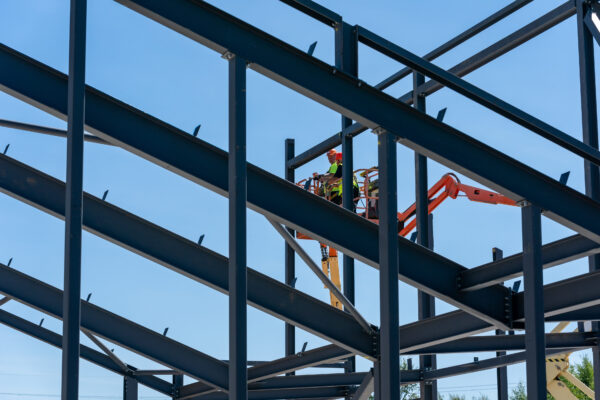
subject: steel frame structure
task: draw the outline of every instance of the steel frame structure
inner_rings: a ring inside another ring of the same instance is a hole
[[[498,369],[498,399],[507,399],[506,365],[526,361],[528,396],[545,399],[545,355],[572,349],[592,348],[596,386],[600,385],[600,357],[597,322],[587,333],[545,334],[545,321],[600,321],[600,181],[593,42],[600,39],[596,1],[570,0],[446,71],[431,62],[532,1],[517,0],[421,58],[358,25],[349,25],[341,16],[310,0],[280,0],[334,29],[335,65],[331,66],[200,0],[119,0],[115,1],[219,53],[229,63],[229,149],[228,153],[85,84],[86,0],[71,0],[69,75],[63,74],[0,43],[0,90],[69,122],[67,131],[2,120],[4,126],[67,138],[67,177],[64,183],[7,156],[0,154],[0,191],[66,221],[64,292],[4,265],[0,265],[0,305],[15,300],[64,321],[62,336],[1,309],[0,322],[63,350],[62,399],[78,399],[78,358],[83,358],[124,377],[123,399],[136,400],[139,383],[175,399],[366,399],[374,391],[376,399],[397,400],[402,384],[420,383],[422,399],[437,399],[437,379],[492,368]],[[219,360],[80,299],[81,237],[83,229],[229,295],[229,361]],[[223,256],[82,191],[84,140],[120,147],[229,198],[229,258]],[[461,78],[574,15],[577,20],[582,108],[583,141],[576,139]],[[523,253],[504,258],[497,248],[492,262],[469,269],[433,252],[433,221],[427,214],[427,158],[431,158],[515,200],[522,206]],[[342,114],[340,132],[297,156],[293,138],[285,141],[285,175],[282,179],[246,162],[246,68],[250,68]],[[451,89],[583,158],[585,175],[585,196],[426,114],[425,98],[444,86]],[[343,312],[294,288],[295,274],[294,231],[305,233],[343,252]],[[380,225],[375,225],[352,212],[353,137],[369,129],[377,134],[380,177]],[[246,207],[263,214],[285,238],[285,282],[279,282],[246,266]],[[294,170],[339,145],[343,146],[343,200],[341,208],[294,186]],[[284,358],[256,363],[247,361],[246,308],[247,303],[286,322]],[[398,237],[396,227],[397,198],[396,147],[398,143],[415,151],[417,244]],[[380,270],[380,327],[369,324],[355,307],[354,259]],[[358,43],[368,46],[406,66],[374,87],[358,79]],[[588,256],[590,273],[543,286],[543,269]],[[399,279],[419,289],[417,322],[399,326]],[[98,338],[117,344],[164,365],[166,370],[141,371],[115,357]],[[437,369],[435,354],[496,350],[496,358]],[[541,215],[574,230],[577,234],[542,246]],[[328,340],[332,344],[297,354],[295,347],[296,326]],[[396,100],[382,91],[412,73],[413,90]],[[316,366],[344,368],[344,373],[293,375],[296,370]],[[400,370],[399,354],[420,355],[420,369]],[[501,284],[523,274],[525,292],[517,293]],[[356,372],[355,358],[358,354],[374,362],[370,372]],[[460,309],[436,316],[434,297]],[[101,351],[80,344],[80,331],[89,337]],[[476,336],[496,329],[495,335]],[[184,375],[196,381],[184,384]],[[159,376],[172,375],[171,382]]]

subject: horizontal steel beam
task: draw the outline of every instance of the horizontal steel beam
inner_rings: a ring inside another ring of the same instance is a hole
[[[464,291],[472,290],[476,290],[522,276],[523,272],[522,263],[522,252],[514,255],[473,268],[466,270],[461,274],[460,281],[460,286]],[[544,269],[569,262],[577,259],[595,254],[600,253],[600,244],[580,235],[575,235],[546,244],[542,248],[542,260]]]
[[[330,26],[335,26],[335,24],[342,21],[342,17],[338,14],[315,2],[311,0],[279,0],[282,2],[313,18]]]
[[[228,368],[226,364],[207,355],[175,341],[171,339],[85,301],[81,301],[81,327],[105,339],[118,344],[130,350],[169,367],[176,369],[217,388],[226,390],[228,386]],[[0,263],[0,292],[22,303],[60,319],[62,318],[62,291],[4,265]]]
[[[197,244],[84,192],[83,206],[84,212],[83,219],[84,229],[223,293],[228,293],[228,259]],[[249,268],[248,273],[248,303],[270,314],[366,356],[374,357],[373,340],[350,315],[278,281]],[[60,218],[64,217],[64,183],[4,155],[0,155],[0,191]]]
[[[353,354],[353,353],[334,345],[329,345],[292,355],[279,359],[259,364],[248,369],[248,378],[250,383],[269,378],[304,368],[316,366],[322,363],[329,362],[345,358]],[[212,387],[202,382],[196,382],[181,387],[179,390],[179,397],[183,399],[215,391]]]
[[[463,353],[466,352],[483,352],[502,351],[525,350],[525,335],[491,335],[489,336],[476,336],[465,338],[442,344],[425,348],[419,350],[417,354]],[[588,348],[592,346],[596,343],[596,333],[554,333],[546,334],[546,348],[551,349]]]
[[[518,30],[498,41],[448,70],[451,74],[462,77],[494,60],[574,15],[576,11],[572,1],[568,1]],[[288,161],[287,166],[291,168],[297,168],[325,153],[330,149],[340,145],[342,133],[338,133]],[[430,95],[445,86],[435,81],[430,80],[416,89],[424,95]],[[367,126],[358,122],[345,129],[351,136],[355,136],[367,130]],[[412,90],[399,98],[403,103],[412,104],[413,94]]]
[[[58,137],[67,138],[67,131],[59,129],[19,122],[1,119],[0,120],[0,126],[12,129],[44,134]],[[88,135],[84,135],[84,140],[89,142],[108,145],[112,145],[112,144],[92,135]]]
[[[6,311],[0,309],[0,323],[40,340],[57,348],[62,348],[62,336],[38,325],[30,322]],[[84,345],[80,345],[80,357],[101,367],[123,376],[127,375],[110,357],[98,351]],[[136,376],[135,379],[140,383],[148,387],[168,396],[172,396],[172,387],[171,383],[159,378],[152,376]],[[136,368],[132,366],[128,365],[128,369],[135,372]]]
[[[453,49],[476,35],[491,26],[520,9],[531,2],[533,0],[516,0],[481,21],[445,43],[423,56],[423,60],[431,61]],[[385,79],[375,86],[375,88],[382,90],[388,87],[412,73],[412,69],[407,67],[399,71]]]
[[[225,196],[227,195],[227,153],[213,146],[93,89],[88,88],[86,94],[86,125],[89,131],[126,149]],[[248,163],[248,207],[289,227],[302,232],[374,267],[378,267],[378,228],[372,222],[304,190]],[[399,238],[400,280],[501,327],[508,327],[503,304],[508,289],[500,286],[486,288],[483,292],[461,293],[455,284],[458,276],[465,268],[404,238]],[[66,105],[62,94],[67,88],[67,78],[58,72],[4,46],[0,46],[0,89],[64,119]],[[195,4],[188,12],[195,14],[207,3]],[[309,57],[311,65],[319,66],[323,63]],[[340,236],[338,226],[344,226],[345,234]],[[175,1],[169,3],[168,9],[176,8]],[[324,86],[332,76],[327,72]],[[216,23],[210,19],[203,21],[209,25]],[[370,354],[362,347],[361,353]],[[142,138],[137,132],[145,132]]]
[[[269,400],[292,399],[338,399],[353,393],[354,387],[341,386],[339,387],[328,387],[312,388],[290,389],[291,388],[282,389],[248,390],[248,400]],[[197,400],[228,400],[228,394],[223,392],[216,392],[197,397]]]
[[[546,123],[484,90],[429,62],[362,27],[357,28],[359,41],[364,44],[395,60],[400,62],[474,101],[483,106],[501,115],[550,141],[595,164],[600,166],[600,151]]]
[[[548,317],[586,308],[600,305],[600,292],[598,289],[600,286],[600,271],[584,274],[544,286],[544,312],[546,317]],[[524,321],[524,293],[522,292],[514,295],[513,308],[513,317],[515,321]]]
[[[435,380],[470,373],[506,366],[522,362],[526,360],[526,352],[520,352],[511,354],[488,359],[480,360],[468,363],[430,371],[425,371],[423,375],[423,380]],[[546,356],[557,354],[559,354],[570,351],[569,349],[554,349],[546,351]]]
[[[576,321],[596,321],[600,320],[600,306],[593,306],[589,307],[580,309],[546,317],[546,321],[551,322]]]

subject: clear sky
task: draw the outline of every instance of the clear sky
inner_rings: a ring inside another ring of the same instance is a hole
[[[89,0],[86,83],[188,132],[201,123],[200,138],[216,146],[227,149],[227,67],[219,55],[110,0]],[[168,326],[169,336],[217,358],[227,359],[227,297],[93,235],[84,232],[82,294],[93,293],[91,302],[161,333]],[[99,197],[109,188],[108,201],[194,241],[205,233],[204,246],[227,255],[227,199],[118,148],[86,143],[85,149],[84,190]],[[574,17],[468,76],[467,80],[580,139],[581,134],[576,25]],[[340,130],[340,116],[334,112],[250,70],[248,74],[248,160],[282,177],[285,138],[295,138],[298,153]],[[509,3],[505,1],[328,1],[320,3],[341,14],[348,23],[361,25],[415,53],[424,54]],[[555,178],[571,170],[569,186],[583,191],[583,161],[569,153],[445,88],[426,100],[429,115],[448,106],[445,122]],[[469,268],[491,261],[491,247],[500,247],[506,256],[521,250],[520,213],[518,208],[471,203],[461,198],[447,201],[435,212],[435,251]],[[12,267],[62,288],[64,222],[5,195],[0,195],[0,262],[13,258]],[[69,2],[65,0],[5,0],[0,3],[0,41],[63,72],[67,71]],[[0,325],[0,399],[57,398],[60,392],[61,351]],[[316,40],[315,56],[333,65],[333,30],[275,0],[235,1],[211,0],[213,4],[303,50]],[[62,139],[0,128],[0,148],[11,144],[7,154],[64,181],[66,142]],[[248,266],[283,281],[283,241],[261,215],[248,211]],[[435,62],[447,69],[560,4],[561,0],[537,0]],[[284,356],[283,322],[249,307],[249,360],[269,360]],[[82,360],[80,398],[121,398],[122,378]],[[379,324],[377,270],[357,262],[357,307],[370,322]],[[467,398],[482,393],[496,398],[494,370],[439,381],[440,393],[464,393]],[[0,94],[0,118],[65,128],[65,123],[4,94]],[[359,76],[373,85],[403,66],[361,45]],[[398,146],[399,206],[402,210],[414,201],[413,151]],[[296,287],[328,303],[330,294],[298,258]],[[376,166],[376,140],[370,132],[355,139],[355,167]],[[400,284],[400,323],[417,320],[416,289]],[[60,333],[61,322],[11,301],[4,308],[37,323],[45,317],[44,326]],[[587,271],[586,259],[544,271],[547,284]],[[572,234],[565,228],[544,218],[542,239],[547,242]],[[122,359],[142,369],[158,365],[111,344]],[[297,170],[298,179],[328,167],[324,156]],[[439,367],[472,361],[474,354],[439,356]],[[298,330],[297,349],[307,340],[309,349],[325,344],[322,339]],[[449,168],[429,161],[429,184],[436,182]],[[509,385],[513,387],[525,377],[523,365],[509,367]],[[388,93],[400,96],[411,87],[411,78],[389,88]],[[316,242],[305,242],[305,247],[318,261],[319,251]],[[139,398],[165,398],[143,387]],[[437,301],[438,312],[449,312],[453,307]],[[360,359],[358,370],[369,369],[368,361]],[[493,355],[482,353],[480,359]]]

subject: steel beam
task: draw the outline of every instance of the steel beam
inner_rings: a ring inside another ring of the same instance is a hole
[[[86,38],[87,0],[71,0],[70,7],[69,54],[67,102],[67,121],[68,127],[67,142],[65,227],[64,274],[63,318],[62,370],[61,400],[77,400],[79,396],[79,359],[80,325],[81,315],[80,310],[82,239],[82,203],[85,105],[85,74]]]
[[[575,8],[572,1],[568,1],[516,31],[491,45],[478,53],[456,65],[447,71],[459,77],[462,77],[494,60],[567,19],[575,14]],[[327,152],[328,150],[341,144],[341,134],[337,133],[310,149],[300,154],[289,162],[290,166],[296,168]],[[418,88],[418,92],[428,96],[445,86],[431,80]],[[347,129],[350,135],[356,136],[369,128],[359,123],[355,123]],[[400,101],[410,104],[414,100],[412,91],[400,97]]]
[[[180,374],[178,375],[173,375],[172,379],[173,383],[172,390],[172,399],[174,400],[178,398],[180,394],[180,391],[184,384],[184,376]]]
[[[519,253],[514,255],[463,271],[460,278],[460,286],[464,291],[477,290],[495,284],[500,284],[506,280],[514,279],[522,275],[523,271],[523,254]],[[574,235],[566,238],[555,241],[542,246],[542,258],[543,268],[548,268],[562,264],[587,256],[594,255],[600,253],[600,245],[594,241],[579,235]]]
[[[227,195],[227,153],[162,122],[94,90],[90,89],[86,98],[87,110],[86,119],[90,131],[101,138],[112,141],[127,149],[223,195]],[[249,164],[248,169],[248,207],[285,225],[309,234],[314,238],[374,267],[378,267],[377,226],[363,218]],[[474,293],[460,293],[455,284],[458,274],[465,268],[403,238],[398,238],[399,255],[403,260],[399,276],[403,281],[501,327],[506,325],[505,313],[500,308],[508,289],[498,286]],[[0,60],[4,66],[0,72],[0,88],[60,117],[64,106],[60,94],[64,84],[61,74],[0,45]],[[359,96],[372,92],[363,93],[360,87],[342,85]],[[340,235],[337,226],[345,226],[346,235]],[[528,173],[519,170],[519,178],[522,182]],[[326,87],[332,75],[328,73],[323,83]],[[417,133],[429,123],[422,121],[425,125],[415,127]],[[134,133],[140,131],[148,133],[143,138]],[[311,57],[311,64],[316,63],[321,67],[321,62]],[[460,148],[460,144],[453,143],[454,152]],[[589,208],[582,205],[577,210],[584,211]],[[585,218],[586,223],[591,223],[594,218]],[[410,123],[405,131],[411,134]],[[419,114],[418,119],[430,117]],[[400,115],[395,112],[383,115]],[[190,11],[197,9],[198,3]],[[423,268],[413,268],[419,264]],[[418,135],[423,138],[430,135]]]
[[[427,61],[362,27],[358,27],[358,37],[360,42],[389,57],[406,65],[472,100],[556,144],[572,152],[597,165],[600,164],[600,151],[595,148],[544,122],[482,89]],[[423,96],[417,86],[413,91],[413,104],[416,92],[416,98]]]
[[[246,400],[248,396],[247,381],[247,276],[246,262],[247,243],[246,212],[247,190],[246,155],[246,62],[243,58],[231,54],[229,61],[229,147],[228,170],[229,210],[229,263],[228,267],[229,309],[229,400]]]
[[[445,43],[423,56],[423,60],[431,61],[446,53],[503,19],[530,3],[533,0],[516,0],[481,21]],[[406,67],[385,79],[375,86],[375,88],[382,90],[390,86],[413,72],[412,68]]]
[[[379,243],[380,277],[379,281],[380,293],[380,320],[379,349],[381,394],[376,400],[399,400],[400,396],[399,389],[399,332],[397,328],[399,324],[399,289],[396,271],[398,270],[398,252],[397,239],[398,235],[397,218],[397,159],[396,144],[394,138],[391,134],[384,132],[378,135],[379,193]]]
[[[432,232],[429,215],[427,158],[419,153],[415,152],[415,194],[417,243],[429,249],[433,250]],[[435,298],[421,291],[418,291],[418,319],[421,320],[435,316]],[[421,381],[420,385],[421,400],[437,400],[437,382],[433,381]],[[419,357],[419,364],[421,369],[426,370],[436,369],[436,360],[435,355],[424,355]],[[420,95],[416,90],[412,90],[416,97],[412,100],[414,108],[421,112],[426,113],[426,104],[425,97]],[[413,75],[413,88],[415,89],[424,83],[424,76],[416,71]]]
[[[0,323],[12,328],[60,349],[62,345],[62,336],[38,325],[30,322],[6,311],[0,309]],[[126,372],[121,369],[111,358],[102,353],[84,345],[80,345],[80,357],[96,365],[120,375],[125,376]],[[171,384],[159,378],[152,376],[141,376],[136,378],[138,382],[160,393],[167,395],[171,395]],[[127,365],[128,369],[134,371],[135,367]]]
[[[497,368],[496,372],[497,382],[497,392],[498,400],[508,400],[508,387],[507,366],[502,366]],[[503,254],[502,250],[497,248],[492,248],[493,262],[499,261],[503,259]],[[499,336],[505,336],[508,332],[501,330],[496,330],[495,334]],[[496,357],[501,357],[506,356],[506,351],[496,351]],[[514,332],[510,330],[509,334],[514,334]]]
[[[544,306],[543,273],[541,258],[541,211],[539,207],[527,203],[522,209],[523,251],[524,303],[524,314],[526,319],[525,346],[527,355],[526,362],[527,394],[529,398],[541,399],[546,396],[545,336],[544,319]]]
[[[171,339],[161,334],[150,330],[87,302],[81,300],[81,326],[100,337],[119,344],[128,349],[174,369],[179,370],[195,378],[220,389],[226,390],[228,386],[227,381],[227,365],[222,362]],[[10,296],[18,301],[60,319],[63,312],[61,307],[63,295],[62,291],[15,270],[0,264],[0,292]]]
[[[504,351],[525,350],[526,340],[526,335],[490,335],[474,336],[460,339],[420,349],[414,352],[414,354],[425,354],[460,353]],[[577,332],[575,333],[557,333],[545,335],[546,349],[581,349],[593,347],[596,339],[594,334]],[[413,354],[411,351],[407,354]]]
[[[285,250],[285,283],[293,287],[295,286],[296,273],[295,270],[295,254],[291,246],[284,240]],[[294,157],[295,140],[287,138],[285,142],[285,179],[290,182],[294,183],[295,179],[295,169],[287,167],[287,161]],[[293,325],[286,322],[285,325],[285,356],[289,356],[295,354],[295,328]],[[295,236],[295,232],[293,230],[288,228],[290,235]]]
[[[360,385],[351,400],[369,400],[371,397],[371,393],[375,392],[374,391],[374,373],[372,368],[364,377],[360,384]]]
[[[135,378],[128,376],[124,376],[123,391],[123,400],[138,400],[138,383]]]
[[[427,379],[436,380],[464,374],[486,370],[519,363],[525,361],[527,357],[527,352],[517,352],[505,356],[476,361],[469,363],[453,366],[432,371],[425,372],[422,379]],[[564,353],[566,349],[559,349],[557,350],[547,350],[545,353],[546,356],[557,354]],[[544,393],[544,397],[540,397],[540,399],[546,398]]]
[[[583,142],[596,149],[599,145],[596,89],[593,33],[598,41],[598,29],[592,20],[594,17],[596,24],[599,18],[590,4],[580,0],[576,0],[579,65]],[[586,194],[597,202],[600,198],[600,168],[585,159],[584,164],[585,190]],[[600,349],[596,346],[591,349],[593,353],[594,381],[595,387],[600,387]],[[595,254],[590,256],[588,260],[590,272],[600,270],[600,254]],[[598,322],[594,322],[594,330],[598,330],[599,326]],[[600,392],[596,397],[600,400]]]
[[[356,28],[342,21],[338,21],[335,26],[335,64],[338,69],[355,77],[358,77],[358,44]],[[346,209],[355,212],[354,199],[354,177],[353,146],[352,137],[348,136],[342,136],[342,206]],[[355,282],[354,259],[349,255],[344,253],[342,258],[343,262],[343,292],[345,297],[349,300],[352,305],[355,301]],[[355,372],[355,357],[350,357],[347,362],[346,372]],[[352,120],[342,115],[341,118],[341,129],[343,130],[352,124]]]
[[[31,132],[44,134],[58,137],[67,138],[67,131],[59,129],[46,127],[37,125],[13,121],[8,120],[0,119],[0,126],[12,129]],[[105,141],[92,135],[84,134],[84,140],[92,143],[96,143],[108,145],[113,145]]]
[[[254,390],[248,392],[248,398],[251,400],[269,400],[292,399],[335,399],[346,396],[346,394],[352,393],[353,388],[345,386],[341,386],[339,387],[328,387],[306,388],[292,388],[276,389]],[[196,398],[195,400],[223,400],[227,399],[227,394],[222,392],[213,392]]]
[[[342,17],[338,14],[315,2],[311,0],[279,0],[284,3],[313,18],[323,23],[332,27],[335,27],[335,24],[341,21]]]
[[[412,109],[381,92],[343,73],[338,73],[336,69],[206,3],[187,0],[174,0],[167,5],[159,0],[119,0],[117,1],[220,53],[231,51],[249,60],[254,70],[303,94],[371,128],[380,128],[396,135],[401,143],[479,182],[516,200],[526,199],[544,209],[546,216],[596,241],[600,241],[600,204],[546,176],[436,120]],[[478,308],[476,304],[460,304],[463,309]],[[568,1],[566,13],[572,12],[572,4]],[[494,322],[502,325],[506,322],[500,317]],[[489,318],[494,312],[490,311],[481,318]],[[431,274],[436,274],[429,268],[421,268]],[[322,240],[316,232],[311,232],[317,239]],[[351,250],[342,245],[338,249]],[[442,293],[428,293],[440,297]],[[347,237],[353,237],[352,233],[348,231]],[[456,297],[450,299],[456,304]],[[500,310],[496,303],[495,311]],[[279,218],[286,218],[280,213]],[[372,266],[374,259],[369,259]]]
[[[346,357],[351,354],[348,351],[333,345],[328,345],[319,348],[292,355],[276,360],[259,364],[248,369],[248,378],[250,383],[274,377],[278,375],[295,371],[303,368],[314,367],[324,363],[335,361]],[[180,387],[180,398],[185,399],[194,396],[207,393],[214,391],[213,387],[201,382],[197,382]]]
[[[84,229],[184,275],[224,293],[228,293],[228,259],[201,246],[194,242],[183,238],[86,193],[84,197]],[[350,315],[254,270],[248,268],[248,300],[249,304],[284,320],[363,355],[371,357],[375,356],[372,339]],[[53,178],[6,156],[0,155],[0,190],[59,218],[64,215],[64,184]]]

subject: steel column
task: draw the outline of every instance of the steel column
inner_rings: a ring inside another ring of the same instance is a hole
[[[379,383],[381,391],[380,396],[375,400],[399,400],[399,328],[399,286],[397,276],[398,262],[397,195],[397,178],[396,141],[392,134],[384,132],[378,135],[378,155],[380,194],[379,199],[379,255],[380,277],[379,281],[380,289],[380,340],[379,344],[380,376]]]
[[[138,400],[138,383],[136,379],[130,376],[125,376],[123,386],[123,400]]]
[[[65,239],[63,317],[62,373],[61,396],[62,400],[78,400],[80,334],[81,313],[80,308],[82,220],[83,174],[85,91],[86,16],[87,12],[87,0],[71,0],[70,9],[68,99],[67,164],[66,168]]]
[[[335,65],[342,71],[356,77],[358,76],[358,42],[355,28],[342,21],[335,23]],[[353,180],[353,148],[352,137],[348,135],[342,135],[342,152],[343,156],[342,169],[342,204],[345,209],[354,211]],[[355,301],[355,283],[354,260],[350,255],[343,253],[343,294],[353,305]],[[348,359],[348,363],[345,369],[346,372],[355,372],[355,357],[353,356]],[[347,127],[353,124],[351,119],[341,115],[341,127],[342,131]]]
[[[428,186],[427,158],[415,151],[415,192],[417,243],[427,248],[432,249],[430,238],[431,234],[430,230],[428,206],[429,204],[427,196]],[[418,293],[418,319],[421,320],[431,317],[435,315],[435,298],[419,290]],[[426,112],[426,103],[425,96],[419,93],[417,88],[424,84],[425,78],[421,73],[413,72],[413,91],[414,97],[413,102],[414,108],[424,113]],[[421,381],[420,388],[421,399],[426,400],[437,400],[437,382],[433,381]],[[419,356],[420,369],[427,370],[435,369],[436,365],[436,356],[428,355]]]
[[[295,254],[291,246],[285,241],[285,283],[291,286],[295,286]],[[287,162],[294,157],[295,149],[295,140],[289,138],[285,140],[285,179],[291,182],[295,182],[295,169],[287,166]],[[285,356],[289,356],[295,354],[295,328],[292,324],[285,322]],[[288,232],[294,237],[295,233],[293,229],[288,228]],[[292,371],[290,375],[295,374]]]
[[[230,54],[229,65],[229,147],[228,170],[229,206],[229,383],[229,400],[246,400],[248,396],[247,389],[247,311],[246,307],[247,297],[246,246],[246,212],[247,190],[246,155],[246,61],[240,57]]]
[[[497,381],[497,392],[498,400],[508,400],[508,391],[507,370],[507,366],[501,366],[496,369]],[[502,250],[497,248],[492,248],[493,261],[495,262],[500,260],[503,258],[503,254]],[[495,332],[497,336],[502,336],[506,335],[506,332],[502,330],[496,330]],[[506,351],[496,351],[496,357],[506,356]]]
[[[172,399],[174,400],[178,398],[180,394],[180,389],[183,387],[184,383],[184,376],[180,374],[177,374],[172,376],[172,385],[173,383],[172,390]]]
[[[583,142],[598,150],[598,125],[594,59],[594,44],[592,35],[585,22],[586,14],[592,12],[587,3],[581,0],[576,0],[580,83]],[[600,200],[600,170],[598,166],[584,159],[585,191],[588,196],[596,200]],[[596,346],[592,348],[593,355],[592,359],[594,368],[594,380],[595,388],[600,388],[600,349]],[[588,257],[590,272],[600,269],[600,254],[595,254]],[[598,330],[599,325],[597,321],[593,321],[593,330]],[[600,390],[596,389],[596,399],[600,399]]]
[[[526,326],[525,338],[527,381],[527,393],[529,399],[546,399],[545,347],[544,312],[543,273],[541,258],[541,208],[528,203],[522,209],[524,293],[525,298],[524,307]]]

